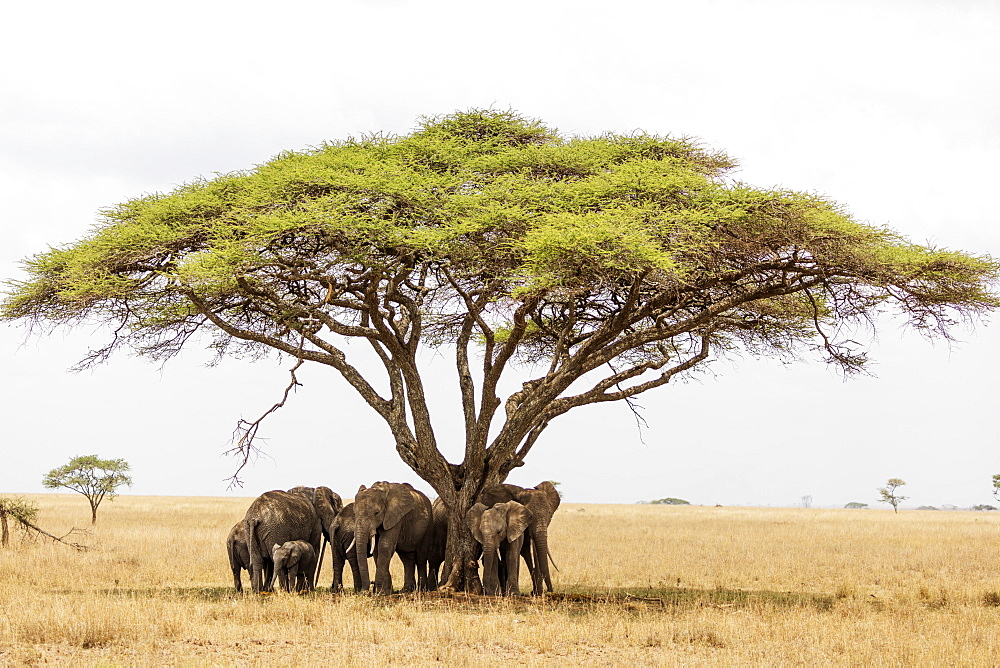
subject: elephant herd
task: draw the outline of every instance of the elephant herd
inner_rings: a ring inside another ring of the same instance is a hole
[[[242,591],[241,570],[248,570],[253,592],[272,591],[276,586],[287,591],[314,590],[327,542],[330,546],[333,563],[332,591],[343,591],[343,565],[350,564],[356,592],[392,593],[393,589],[389,566],[393,555],[398,556],[404,569],[403,592],[435,590],[439,585],[439,572],[444,561],[448,532],[447,509],[440,498],[431,503],[427,496],[407,483],[380,482],[360,487],[352,503],[344,505],[340,496],[327,487],[300,487],[266,492],[252,502],[244,518],[234,525],[225,543],[237,593]],[[483,591],[490,595],[518,595],[519,564],[522,558],[532,579],[532,595],[541,595],[545,587],[552,592],[547,529],[561,498],[550,481],[530,489],[504,483],[485,490],[466,515],[466,524],[481,549]],[[374,580],[368,565],[372,556],[375,562]]]

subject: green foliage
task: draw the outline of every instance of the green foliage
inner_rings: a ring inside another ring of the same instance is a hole
[[[898,488],[906,484],[901,478],[891,478],[887,480],[886,486],[878,489],[879,496],[878,501],[890,504],[893,508],[894,512],[898,512],[898,507],[900,503],[908,498],[897,493]]]
[[[0,546],[6,547],[9,543],[9,525],[11,520],[23,529],[35,523],[39,511],[38,506],[21,498],[0,497]]]
[[[979,504],[972,507],[972,510],[977,511],[994,511],[998,509],[996,507],[988,504]]]
[[[351,266],[386,269],[427,259],[489,290],[499,311],[505,302],[539,299],[554,304],[607,291],[641,276],[650,288],[699,287],[704,298],[721,277],[747,270],[747,261],[773,258],[769,272],[788,262],[805,262],[840,280],[798,296],[766,295],[733,314],[757,326],[715,335],[723,347],[739,341],[780,349],[809,335],[814,322],[862,314],[895,296],[905,302],[915,325],[934,328],[948,323],[944,311],[994,307],[997,299],[984,286],[998,271],[993,259],[913,246],[890,232],[855,222],[839,205],[815,195],[729,184],[723,177],[736,164],[724,154],[704,150],[695,141],[645,135],[566,138],[510,111],[477,110],[426,119],[412,136],[352,139],[301,152],[286,152],[252,170],[192,182],[170,193],[147,195],[104,210],[101,223],[87,239],[34,256],[25,263],[31,279],[12,283],[1,316],[63,322],[89,316],[123,321],[126,326],[116,344],[132,343],[142,354],[170,355],[206,320],[193,298],[214,301],[249,330],[289,339],[302,328],[302,316],[291,309],[258,309],[243,297],[256,288],[314,304],[333,292]],[[427,320],[441,328],[454,301],[426,302]],[[524,343],[553,346],[551,334],[542,333]],[[857,367],[864,359],[844,354],[838,361]],[[301,267],[297,277],[283,275],[289,263]],[[860,304],[846,303],[847,291],[862,299]],[[427,341],[452,341],[453,335]]]
[[[868,504],[859,502],[848,502],[844,507],[848,509],[863,509],[868,508]]]
[[[114,500],[118,489],[123,486],[131,486],[132,480],[128,474],[130,466],[124,459],[101,460],[97,455],[75,456],[66,464],[50,471],[43,477],[42,484],[49,489],[66,488],[84,495],[89,501],[92,511],[92,521],[96,522],[97,508],[105,497]]]
[[[993,477],[993,493],[996,498],[1000,501],[1000,474],[994,474]]]
[[[0,497],[0,514],[18,521],[32,523],[36,521],[37,517],[38,509],[37,505],[18,497]]]
[[[648,502],[651,504],[676,505],[690,505],[690,502],[683,499],[676,498],[670,497],[658,499]]]
[[[644,134],[569,137],[512,111],[477,109],[422,119],[415,131],[403,137],[376,135],[327,143],[305,151],[288,151],[248,170],[194,181],[170,192],[145,195],[105,209],[95,229],[80,241],[39,253],[25,262],[27,278],[9,282],[0,317],[43,329],[90,319],[112,326],[113,339],[81,361],[81,367],[100,362],[121,347],[158,359],[170,358],[193,341],[206,342],[218,356],[280,354],[333,366],[390,425],[400,456],[443,495],[491,476],[499,480],[517,466],[550,420],[580,405],[631,398],[729,353],[789,358],[816,352],[847,373],[864,369],[866,354],[847,334],[891,308],[924,334],[949,337],[952,326],[1000,307],[994,288],[1000,267],[993,258],[912,244],[893,231],[858,222],[839,204],[818,194],[754,187],[730,179],[736,161],[693,140]],[[447,468],[436,444],[416,356],[421,347],[455,348],[467,440],[466,467]],[[382,362],[386,375],[373,384],[349,363],[344,338],[364,338]],[[505,400],[496,395],[505,367],[520,361],[540,373]],[[482,358],[483,376],[473,383],[471,355]]]

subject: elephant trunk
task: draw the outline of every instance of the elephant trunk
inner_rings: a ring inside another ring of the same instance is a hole
[[[500,591],[498,553],[498,549],[496,544],[483,544],[483,581],[484,593],[487,595],[499,595]]]
[[[541,575],[542,578],[549,591],[553,591],[553,589],[549,567],[549,561],[550,557],[547,536],[547,528],[539,528],[536,532],[534,539],[536,551],[536,562],[535,567]],[[541,582],[537,582],[538,578],[533,577],[533,582],[537,595],[542,593]]]
[[[357,521],[355,529],[354,549],[357,557],[358,565],[361,581],[357,586],[358,591],[368,592],[371,584],[368,560],[368,550],[369,542],[376,531],[369,524]]]

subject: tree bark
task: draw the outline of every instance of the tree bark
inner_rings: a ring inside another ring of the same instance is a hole
[[[465,504],[458,504],[448,508],[448,532],[445,559],[445,566],[441,589],[448,591],[461,591],[478,594],[482,594],[483,590],[479,575],[476,553],[476,542],[465,522],[465,515],[468,509],[461,507]]]
[[[0,528],[2,528],[2,536],[0,536],[0,546],[7,547],[9,543],[9,531],[7,517],[7,513],[0,510]]]

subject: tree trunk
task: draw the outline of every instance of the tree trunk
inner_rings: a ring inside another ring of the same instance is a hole
[[[456,503],[456,507],[448,508],[448,532],[444,568],[442,579],[444,589],[479,594],[483,591],[478,571],[478,565],[476,560],[477,544],[465,522],[465,516],[468,509]]]
[[[7,517],[7,513],[0,510],[0,529],[2,529],[2,535],[0,535],[0,546],[7,547],[9,543],[9,531]]]
[[[92,500],[90,503],[92,511],[92,525],[96,525],[97,510],[97,506]]]

